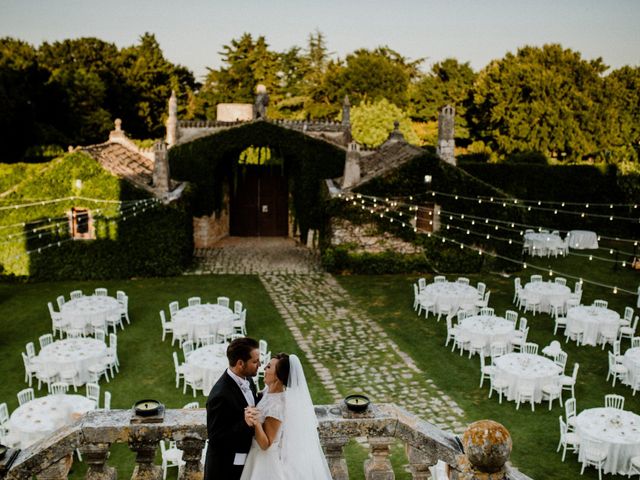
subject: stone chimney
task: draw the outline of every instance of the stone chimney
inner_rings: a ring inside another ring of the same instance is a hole
[[[442,110],[438,117],[438,136],[437,153],[440,159],[450,164],[455,165],[457,164],[454,153],[455,146],[454,133],[455,109],[451,105],[447,105]]]
[[[348,144],[342,184],[342,189],[346,189],[358,184],[361,178],[360,163],[360,150],[359,146],[355,141]]]
[[[352,141],[351,127],[350,118],[350,104],[349,100],[348,95],[345,95],[343,102],[342,109],[342,125],[344,129],[343,140],[344,144],[349,145]]]
[[[399,121],[395,120],[394,123],[394,129],[389,135],[387,139],[381,146],[382,147],[387,146],[391,144],[398,143],[407,143],[407,142],[404,136],[401,132],[399,128]]]
[[[254,117],[254,120],[267,120],[267,107],[269,103],[269,96],[266,89],[265,85],[260,84],[256,86],[256,95],[254,103],[254,109],[253,113]]]
[[[167,144],[163,141],[157,141],[154,146],[154,159],[153,182],[153,186],[156,190],[158,194],[167,194],[170,190],[170,177]]]
[[[172,90],[172,93],[168,103],[168,112],[169,114],[166,123],[166,143],[169,148],[175,145],[178,139],[179,132],[178,131],[178,122],[177,113],[178,109],[177,104],[177,99],[176,95],[175,90]]]

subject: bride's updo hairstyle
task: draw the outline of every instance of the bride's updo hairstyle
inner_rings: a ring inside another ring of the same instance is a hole
[[[284,386],[287,386],[289,377],[290,366],[289,359],[289,355],[285,353],[279,353],[274,356],[278,361],[275,368],[276,377],[281,381]]]

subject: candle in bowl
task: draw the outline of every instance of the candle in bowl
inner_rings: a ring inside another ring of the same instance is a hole
[[[365,411],[368,407],[370,403],[369,398],[364,395],[358,394],[350,395],[345,398],[345,403],[348,409],[357,412],[361,412]]]
[[[150,416],[158,414],[160,407],[161,403],[155,400],[148,399],[139,401],[134,405],[135,413],[140,416]]]

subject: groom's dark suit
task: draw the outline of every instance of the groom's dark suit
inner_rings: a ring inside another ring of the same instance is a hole
[[[238,480],[242,474],[243,466],[233,465],[236,453],[248,453],[255,431],[244,422],[244,410],[248,405],[246,400],[239,386],[229,375],[226,370],[213,387],[208,397],[206,405],[207,415],[208,446],[206,457],[204,480]],[[249,380],[251,390],[257,404],[256,389],[253,381]]]

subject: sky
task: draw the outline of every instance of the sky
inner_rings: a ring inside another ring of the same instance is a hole
[[[0,0],[0,37],[8,36],[24,40],[34,45],[66,39],[93,36],[123,47],[135,44],[144,32],[154,33],[165,55],[170,61],[186,66],[201,80],[209,67],[216,68],[221,65],[220,51],[225,44],[247,32],[255,36],[264,35],[272,50],[283,51],[293,46],[305,47],[309,33],[318,30],[325,35],[329,51],[341,58],[358,48],[373,48],[386,45],[411,59],[424,58],[423,69],[428,70],[432,64],[450,57],[469,63],[476,70],[483,68],[487,63],[523,46],[556,43],[580,52],[585,59],[601,58],[614,69],[624,65],[640,66],[640,0],[372,0],[368,1],[330,0],[225,0]]]

